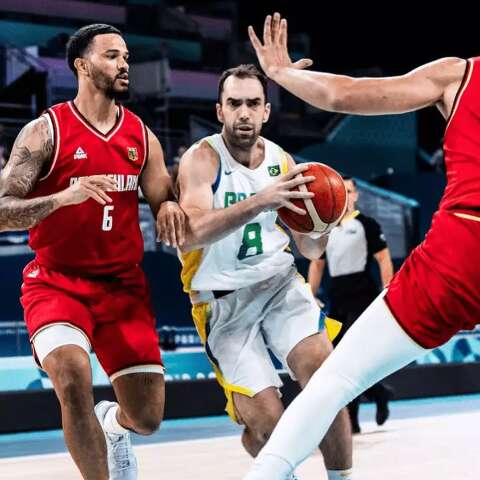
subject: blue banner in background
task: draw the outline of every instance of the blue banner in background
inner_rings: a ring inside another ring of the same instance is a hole
[[[162,355],[166,370],[165,377],[167,381],[178,380],[190,380],[210,378],[214,378],[214,373],[203,349],[199,344],[199,339],[193,328],[164,328],[159,331],[161,337],[167,345],[180,347],[173,351],[164,351]],[[51,388],[51,384],[45,373],[37,367],[29,351],[19,356],[10,356],[0,357],[0,391],[26,390]],[[473,331],[459,333],[444,345],[433,350],[423,357],[417,360],[417,364],[461,363],[480,362],[480,327]],[[15,332],[15,345],[22,350],[29,350],[28,340],[25,329],[21,330],[17,328],[0,326],[0,351],[5,354],[4,347],[6,338]],[[109,381],[105,373],[99,364],[95,355],[91,353],[91,362],[94,385],[107,385]],[[11,337],[9,342],[11,346]]]

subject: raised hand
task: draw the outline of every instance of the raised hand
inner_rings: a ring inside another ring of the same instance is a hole
[[[305,69],[313,64],[312,59],[302,59],[296,62],[292,62],[289,55],[287,45],[287,20],[281,17],[277,11],[273,16],[269,15],[265,19],[263,35],[263,45],[257,36],[252,26],[248,26],[248,33],[260,64],[266,75],[272,78],[279,69],[284,68]]]

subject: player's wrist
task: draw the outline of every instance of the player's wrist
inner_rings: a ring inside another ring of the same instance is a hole
[[[250,202],[251,202],[252,205],[254,209],[259,211],[260,212],[262,211],[270,208],[268,202],[268,198],[262,193],[264,192],[259,192],[256,194],[251,196],[246,200]]]
[[[70,205],[69,201],[68,200],[68,195],[67,195],[65,190],[53,194],[52,196],[51,196],[54,203],[54,205],[56,209]]]
[[[279,75],[281,68],[281,67],[274,65],[269,65],[271,66],[267,66],[265,72],[267,76],[268,77],[273,80]]]

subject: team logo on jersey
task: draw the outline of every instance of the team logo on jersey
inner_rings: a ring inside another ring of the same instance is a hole
[[[138,152],[136,147],[127,147],[128,157],[128,159],[132,162],[136,162],[138,159]]]
[[[87,153],[80,147],[78,147],[74,155],[74,159],[76,160],[85,159],[87,158]]]
[[[268,167],[268,172],[270,176],[277,176],[279,175],[281,170],[280,169],[280,165],[274,165]]]

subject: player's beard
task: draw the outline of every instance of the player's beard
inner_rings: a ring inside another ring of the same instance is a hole
[[[111,99],[120,101],[124,101],[128,100],[130,95],[129,88],[124,89],[120,90],[115,88],[115,83],[118,77],[112,78],[106,75],[102,72],[94,67],[92,70],[92,79],[95,86],[104,93],[106,97]]]
[[[260,130],[254,125],[250,125],[254,128],[249,133],[243,133],[235,127],[231,126],[224,125],[225,129],[225,134],[229,143],[233,146],[240,149],[247,150],[253,147],[256,143],[260,134]]]

